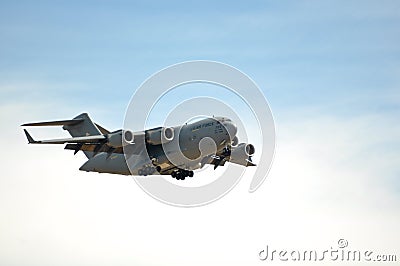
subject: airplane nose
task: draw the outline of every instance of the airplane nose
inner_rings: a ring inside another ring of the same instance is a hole
[[[230,122],[225,122],[224,125],[230,136],[230,138],[234,139],[233,138],[235,135],[236,137],[237,131],[237,127],[234,123]]]

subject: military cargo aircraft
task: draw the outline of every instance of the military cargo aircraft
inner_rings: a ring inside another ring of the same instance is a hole
[[[237,127],[229,118],[221,117],[208,117],[195,122],[173,127],[159,127],[137,132],[122,129],[111,132],[91,120],[87,113],[83,113],[70,120],[63,120],[22,124],[23,127],[34,126],[61,126],[71,134],[72,138],[43,140],[36,140],[24,129],[29,144],[66,144],[65,149],[74,151],[74,155],[81,150],[88,159],[80,168],[81,171],[143,176],[159,174],[164,175],[170,175],[179,180],[183,180],[187,177],[193,177],[194,170],[202,168],[207,164],[214,165],[214,169],[228,162],[246,166],[256,166],[251,160],[256,148],[251,144],[239,143],[237,136]]]

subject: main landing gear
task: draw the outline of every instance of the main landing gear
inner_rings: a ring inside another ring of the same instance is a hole
[[[172,177],[177,179],[178,180],[185,180],[186,177],[193,177],[194,173],[193,171],[183,170],[185,169],[181,169],[177,170],[171,173],[171,175]]]
[[[156,172],[156,168],[151,166],[146,166],[144,167],[138,171],[138,174],[141,176],[145,176],[154,174]]]

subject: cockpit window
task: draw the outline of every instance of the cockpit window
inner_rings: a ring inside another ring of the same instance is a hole
[[[220,122],[232,122],[231,119],[224,117],[215,117],[216,120]]]

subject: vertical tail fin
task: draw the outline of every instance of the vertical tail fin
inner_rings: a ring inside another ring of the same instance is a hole
[[[102,135],[101,131],[100,131],[90,118],[87,113],[83,113],[74,118],[74,120],[81,120],[81,122],[80,123],[69,125],[71,124],[64,124],[63,129],[67,130],[72,137],[92,136],[95,135]],[[85,155],[89,158],[93,157],[93,152],[85,151],[83,151]]]
[[[70,125],[66,124],[63,127],[63,129],[67,130],[73,138],[74,137],[90,136],[97,135],[101,135],[100,131],[92,121],[88,115],[87,113],[83,113],[74,118],[74,120],[81,120],[81,122],[79,123]]]

